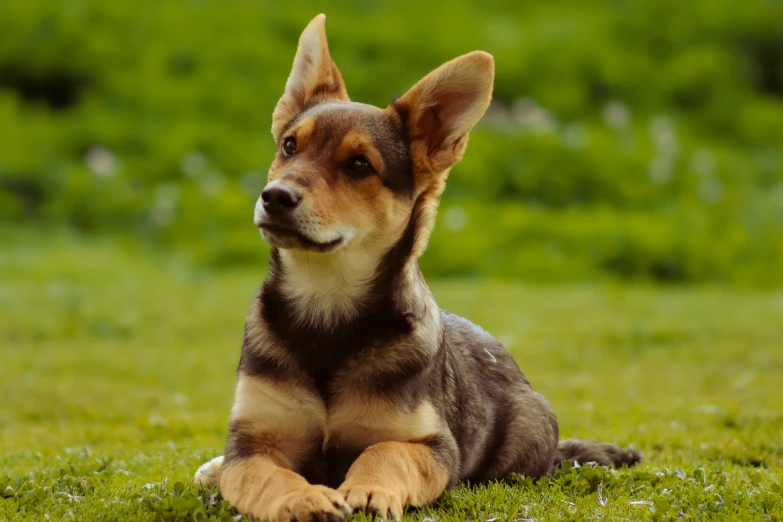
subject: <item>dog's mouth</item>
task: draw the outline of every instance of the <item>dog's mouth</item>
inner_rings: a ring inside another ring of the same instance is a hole
[[[258,226],[264,239],[272,245],[279,248],[288,249],[304,250],[320,252],[329,252],[337,248],[343,241],[342,237],[326,242],[317,242],[307,237],[292,227],[270,223],[260,223]]]

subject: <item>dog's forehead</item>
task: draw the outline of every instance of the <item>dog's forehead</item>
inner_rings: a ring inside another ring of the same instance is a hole
[[[315,105],[302,112],[298,117],[299,121],[312,118],[317,128],[333,137],[337,137],[352,130],[363,130],[377,141],[389,141],[399,136],[401,129],[399,122],[392,117],[388,112],[372,105],[347,101],[335,101]]]
[[[375,106],[358,102],[350,101],[332,101],[324,103],[315,104],[304,112],[309,115],[330,114],[339,113],[339,114],[359,116],[363,115],[368,116],[379,116],[383,114],[383,110]]]

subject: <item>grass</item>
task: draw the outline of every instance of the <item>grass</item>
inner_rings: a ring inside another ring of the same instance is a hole
[[[117,241],[73,239],[59,234],[48,237],[5,231],[0,268],[0,520],[85,520],[230,519],[236,515],[213,490],[191,486],[191,477],[200,463],[222,452],[245,314],[264,270],[203,271],[180,258],[146,253]],[[566,469],[537,484],[521,479],[480,488],[459,486],[428,509],[408,514],[406,518],[439,521],[487,520],[688,519],[781,520],[783,479],[783,292],[749,293],[717,288],[695,289],[580,285],[540,287],[506,283],[437,281],[431,285],[442,306],[479,323],[506,343],[535,387],[549,399],[559,416],[562,436],[589,437],[630,445],[644,452],[644,464],[632,470]]]

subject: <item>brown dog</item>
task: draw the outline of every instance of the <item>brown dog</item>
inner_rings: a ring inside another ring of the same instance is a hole
[[[285,92],[274,110],[272,131],[278,149],[255,213],[255,223],[272,247],[270,271],[248,315],[225,454],[198,469],[196,482],[218,484],[222,495],[244,514],[279,521],[341,520],[353,511],[371,512],[386,518],[400,518],[406,505],[423,507],[459,481],[486,482],[516,473],[535,478],[550,473],[561,460],[593,461],[607,466],[638,463],[639,455],[610,444],[586,441],[558,441],[558,425],[551,407],[531,386],[503,346],[471,322],[439,309],[422,277],[416,261],[425,249],[449,169],[463,157],[469,132],[485,112],[492,94],[494,64],[491,55],[475,51],[447,63],[426,76],[386,109],[349,101],[342,78],[328,51],[323,14],[318,16],[304,29]]]

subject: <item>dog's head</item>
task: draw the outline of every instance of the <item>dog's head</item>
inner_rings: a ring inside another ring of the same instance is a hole
[[[406,93],[385,109],[350,101],[340,73],[330,56],[325,30],[325,15],[319,15],[304,29],[284,92],[274,111],[272,129],[277,151],[269,172],[268,183],[256,205],[254,220],[266,240],[276,248],[329,253],[360,245],[364,249],[387,249],[400,238],[416,208],[419,216],[414,251],[420,255],[429,237],[438,200],[442,192],[449,169],[462,158],[469,132],[483,115],[491,99],[494,70],[493,58],[485,52],[473,52],[446,63],[423,78]]]

